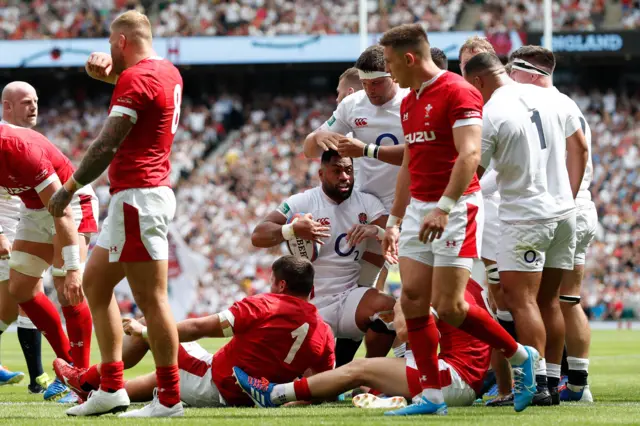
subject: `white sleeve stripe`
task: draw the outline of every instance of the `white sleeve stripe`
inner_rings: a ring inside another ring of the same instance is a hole
[[[469,118],[465,119],[460,119],[455,122],[454,123],[452,127],[453,128],[461,127],[465,126],[476,125],[482,126],[483,122],[481,118]]]
[[[34,188],[37,193],[41,192],[52,183],[57,181],[59,182],[60,181],[58,175],[54,173],[48,177],[37,186]]]
[[[235,322],[235,318],[233,314],[228,310],[226,310],[218,314],[224,337],[232,337],[234,334],[233,327]],[[224,326],[226,321],[230,325]]]
[[[130,117],[133,124],[134,123],[135,124],[137,120],[138,116],[136,111],[130,108],[122,106],[116,105],[114,106],[113,106],[109,115],[110,116],[119,116],[126,115]]]

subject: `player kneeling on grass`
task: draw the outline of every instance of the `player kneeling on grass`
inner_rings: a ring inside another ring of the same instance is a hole
[[[316,241],[320,246],[318,257],[314,262],[316,274],[311,301],[318,309],[323,318],[331,327],[337,338],[345,338],[359,341],[366,334],[367,357],[387,356],[395,337],[391,316],[395,302],[393,298],[375,289],[357,286],[362,267],[359,261],[367,246],[367,240],[375,240],[383,231],[381,227],[386,224],[387,216],[382,202],[373,195],[354,190],[353,160],[348,157],[341,157],[335,149],[323,152],[319,172],[320,186],[290,197],[271,213],[253,230],[252,241],[254,246],[264,248],[274,247],[288,240],[299,239]],[[336,358],[346,363],[353,358],[354,353],[344,346],[351,356],[346,356],[336,349]],[[297,214],[304,214],[303,218],[295,219]]]
[[[272,265],[271,293],[249,297],[235,303],[226,311],[206,317],[182,321],[177,324],[179,337],[181,343],[178,359],[181,399],[191,407],[252,406],[252,401],[237,385],[232,373],[232,366],[240,366],[251,374],[264,375],[268,380],[287,382],[301,376],[308,370],[317,373],[332,369],[335,363],[333,335],[312,304],[307,302],[313,285],[314,269],[309,260],[284,255]],[[54,362],[55,373],[85,399],[90,391],[100,392],[100,364],[84,370],[73,367],[60,358]],[[123,359],[126,368],[131,368],[141,360],[149,348],[146,338],[146,327],[134,320],[128,319],[124,321],[126,333],[130,335],[124,342]],[[157,401],[155,389],[157,385],[155,373],[151,373],[125,382],[125,388],[132,402]],[[209,353],[194,341],[206,337],[233,337],[230,341],[214,354]],[[82,404],[67,410],[67,415],[84,415]]]
[[[420,376],[412,353],[409,349],[404,358],[381,358],[357,359],[342,367],[291,383],[281,384],[271,383],[267,380],[249,376],[239,367],[234,367],[234,373],[244,391],[250,396],[258,407],[275,407],[292,401],[333,400],[341,393],[358,386],[368,386],[386,395],[395,395],[390,398],[379,398],[371,394],[361,394],[354,397],[354,405],[363,408],[399,408],[406,405],[406,399],[421,394]],[[450,406],[471,406],[480,393],[489,366],[491,349],[489,345],[440,320],[437,324],[440,335],[439,371],[445,402]],[[482,295],[482,287],[470,278],[465,291],[465,301],[471,305],[478,306],[486,309]],[[399,338],[407,342],[407,329],[400,305],[396,304],[394,323]]]

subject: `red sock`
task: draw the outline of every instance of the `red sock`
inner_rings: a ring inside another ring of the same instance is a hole
[[[87,384],[89,386],[94,390],[99,389],[101,384],[101,375],[98,369],[98,365],[93,365],[85,372],[81,375],[80,380],[81,385]]]
[[[40,292],[31,300],[19,304],[33,323],[43,334],[49,342],[57,357],[63,359],[69,363],[74,363],[70,353],[70,349],[69,341],[63,330],[59,314],[52,302],[48,299],[44,293]]]
[[[103,391],[112,393],[124,388],[124,378],[123,380],[124,364],[122,360],[117,362],[101,363],[101,370],[100,387]],[[97,372],[97,365],[95,371],[100,377],[100,373]],[[86,372],[91,372],[91,369]]]
[[[518,349],[517,343],[501,325],[493,319],[487,311],[475,305],[469,305],[469,309],[466,318],[458,328],[488,344],[493,348],[500,350],[508,358],[512,357]]]
[[[420,383],[423,389],[441,389],[437,351],[439,340],[439,333],[432,315],[428,315],[416,318],[406,319],[409,340],[420,375]]]
[[[310,390],[307,379],[303,377],[302,379],[293,381],[294,386],[294,390],[298,401],[311,401],[312,398]]]
[[[163,405],[170,408],[179,403],[180,401],[179,374],[178,365],[171,365],[173,366],[156,367],[156,374],[158,393],[159,402]]]
[[[62,306],[62,312],[66,321],[67,334],[69,338],[71,349],[71,354],[74,362],[74,366],[83,369],[90,367],[90,354],[92,326],[92,320],[89,308],[85,300],[79,304],[74,306]]]

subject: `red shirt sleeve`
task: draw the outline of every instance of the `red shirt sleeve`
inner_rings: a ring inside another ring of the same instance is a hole
[[[55,169],[45,152],[41,147],[31,144],[20,144],[16,149],[16,162],[14,174],[19,181],[21,185],[28,186],[35,189],[39,193],[51,183],[56,180],[56,174]]]
[[[241,334],[245,332],[255,324],[263,319],[265,314],[270,311],[265,301],[261,296],[253,296],[234,303],[228,310],[234,316],[232,328],[233,327],[234,334]]]
[[[479,91],[474,87],[464,81],[460,81],[452,84],[449,96],[449,119],[451,127],[459,127],[465,125],[471,125],[473,124],[482,125],[482,120],[483,100]]]
[[[330,329],[327,325],[327,329],[325,345],[325,350],[321,358],[317,364],[312,368],[315,374],[334,369],[336,360],[335,359],[335,344],[334,337]]]
[[[157,90],[157,84],[155,79],[148,75],[138,72],[125,72],[119,78],[116,84],[112,97],[110,114],[118,113],[130,116],[133,120],[133,122],[137,121],[138,113],[146,109],[155,97]]]

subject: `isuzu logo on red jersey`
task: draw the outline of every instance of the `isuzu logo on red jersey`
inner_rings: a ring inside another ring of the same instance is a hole
[[[356,118],[354,121],[355,126],[358,127],[363,127],[367,125],[367,119],[365,118]]]
[[[416,143],[432,141],[436,139],[435,131],[423,131],[421,132],[416,132],[409,134],[405,135],[405,143],[410,143],[408,144]]]

